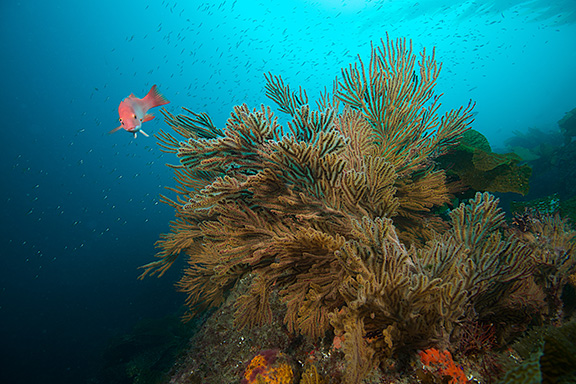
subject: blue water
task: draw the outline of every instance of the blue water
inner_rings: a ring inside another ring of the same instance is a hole
[[[266,103],[263,72],[279,74],[293,87],[304,86],[313,99],[359,54],[368,61],[370,43],[386,36],[412,38],[415,51],[436,46],[436,58],[444,64],[437,88],[445,109],[456,108],[474,99],[478,113],[473,127],[483,133],[497,149],[515,132],[535,128],[545,131],[557,129],[556,122],[576,105],[576,1],[551,1],[393,1],[254,1],[242,0],[207,2],[86,1],[20,1],[0,3],[0,108],[1,112],[0,189],[0,383],[83,383],[93,378],[108,337],[128,331],[139,319],[159,317],[176,312],[184,299],[172,286],[181,273],[178,264],[163,279],[149,278],[139,282],[137,267],[152,260],[158,235],[167,231],[174,211],[159,201],[165,186],[173,185],[171,170],[164,164],[176,162],[173,156],[161,153],[153,137],[133,136],[123,131],[108,136],[107,132],[118,125],[118,103],[132,92],[142,98],[154,83],[171,102],[166,108],[176,114],[181,106],[209,114],[217,125],[222,127],[234,104],[245,103],[252,107]],[[149,134],[164,127],[161,117],[143,125]]]

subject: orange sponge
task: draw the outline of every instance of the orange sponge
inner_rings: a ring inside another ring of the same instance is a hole
[[[430,348],[419,352],[420,358],[425,370],[437,375],[444,377],[446,376],[450,378],[449,384],[464,384],[468,381],[462,369],[455,364],[449,351],[440,351],[434,348]]]
[[[241,382],[243,384],[293,384],[294,376],[292,368],[286,356],[276,350],[266,350],[255,356],[249,363],[244,373],[244,377]]]

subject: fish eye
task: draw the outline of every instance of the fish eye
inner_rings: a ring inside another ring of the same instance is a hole
[[[138,117],[134,114],[133,117],[135,119]]]
[[[122,118],[119,118],[119,121],[122,122]]]

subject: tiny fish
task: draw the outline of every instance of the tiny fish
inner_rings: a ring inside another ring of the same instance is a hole
[[[143,123],[151,120],[155,117],[151,114],[148,114],[147,111],[152,108],[170,103],[165,97],[158,92],[156,85],[153,85],[149,92],[143,99],[136,98],[133,93],[121,101],[118,109],[120,126],[110,131],[109,134],[116,132],[122,128],[127,131],[133,133],[135,139],[137,136],[137,132],[141,132],[144,136],[149,137],[141,128]]]

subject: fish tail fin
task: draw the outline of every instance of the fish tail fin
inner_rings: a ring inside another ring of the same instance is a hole
[[[119,126],[109,131],[108,134],[110,134],[114,133],[122,128],[122,125]]]
[[[157,86],[155,85],[154,84],[148,93],[144,98],[143,100],[146,105],[148,109],[159,106],[164,105],[169,103],[169,101],[157,90]]]

